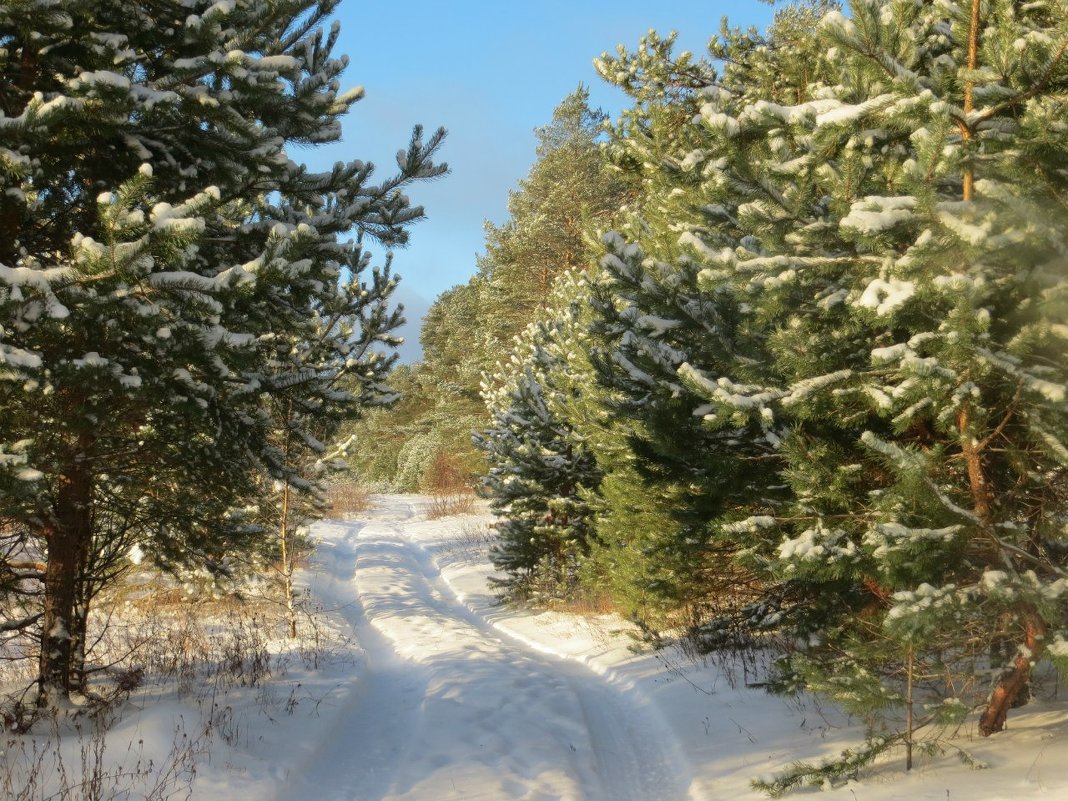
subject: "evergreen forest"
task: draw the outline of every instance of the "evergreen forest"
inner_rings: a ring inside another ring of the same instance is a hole
[[[1004,730],[1011,709],[1027,701],[1038,664],[1068,672],[1068,10],[1065,0],[805,0],[779,5],[767,31],[722,25],[702,55],[677,50],[674,36],[654,33],[596,60],[597,73],[626,99],[618,115],[592,108],[588,88],[579,84],[538,131],[532,169],[510,194],[506,222],[489,224],[471,279],[437,297],[421,325],[422,362],[397,364],[397,279],[388,254],[424,215],[406,192],[447,172],[437,153],[446,133],[416,129],[386,173],[355,157],[319,173],[294,160],[297,148],[334,142],[359,93],[340,91],[335,0],[154,0],[6,0],[0,6],[0,633],[37,661],[31,707],[45,708],[87,687],[87,621],[95,597],[124,571],[134,546],[170,574],[228,577],[280,562],[292,612],[292,556],[305,522],[324,514],[325,488],[340,476],[374,492],[425,492],[453,486],[484,497],[496,518],[493,556],[501,602],[551,608],[584,603],[634,620],[650,647],[681,638],[693,653],[727,660],[769,655],[763,683],[771,692],[811,691],[873,721],[868,741],[833,764],[803,765],[757,784],[775,795],[803,781],[847,775],[927,725],[950,730],[975,711],[984,737]],[[905,711],[905,726],[880,724],[883,713]]]
[[[629,103],[615,120],[590,107],[583,86],[564,100],[538,135],[537,161],[510,197],[508,222],[488,226],[475,277],[439,297],[422,325],[424,360],[390,375],[403,400],[365,416],[352,433],[382,447],[356,456],[356,472],[373,486],[408,491],[429,488],[445,459],[490,500],[500,537],[493,554],[503,598],[547,607],[581,600],[636,620],[652,643],[681,633],[699,653],[776,654],[769,689],[816,691],[863,715],[908,708],[905,731],[874,727],[868,743],[833,766],[801,766],[764,787],[777,793],[802,780],[846,773],[927,725],[953,727],[977,707],[984,736],[1002,730],[1010,708],[1026,701],[1036,661],[1068,666],[1068,361],[1068,169],[1068,65],[1065,9],[1057,3],[857,1],[845,7],[817,0],[780,7],[767,32],[722,26],[703,57],[676,52],[673,37],[654,34],[595,62],[602,79],[624,91]]]

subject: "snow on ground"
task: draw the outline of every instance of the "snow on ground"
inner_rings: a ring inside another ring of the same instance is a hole
[[[327,733],[313,770],[296,777],[278,799],[323,798],[416,799],[582,799],[612,801],[763,798],[749,787],[750,780],[798,761],[832,756],[862,740],[863,728],[810,699],[783,699],[733,683],[717,667],[696,665],[676,652],[634,653],[630,626],[611,616],[591,618],[553,612],[535,613],[499,606],[486,580],[493,572],[486,558],[486,516],[426,520],[420,512],[426,502],[415,496],[382,497],[367,523],[324,522],[315,529],[321,562],[330,576],[352,576],[352,583],[332,585],[337,606],[353,593],[356,603],[349,607],[357,636],[367,652],[359,679],[366,690],[343,715],[360,734],[353,740]],[[822,798],[868,801],[971,799],[1068,798],[1068,778],[1060,768],[1068,757],[1068,707],[1062,704],[1018,710],[1010,720],[1011,730],[987,741],[965,734],[958,744],[993,768],[975,771],[951,756],[928,760],[906,775],[898,755],[848,785],[823,792]]]
[[[696,664],[673,651],[635,653],[629,625],[615,618],[525,611],[499,606],[487,584],[487,516],[425,519],[426,498],[384,495],[360,520],[322,522],[315,527],[316,555],[301,578],[322,612],[331,653],[318,664],[295,658],[264,683],[180,697],[163,686],[131,702],[108,737],[112,751],[139,740],[142,754],[164,763],[178,728],[195,739],[206,717],[212,721],[210,737],[201,737],[193,801],[520,801],[715,801],[762,798],[748,782],[797,761],[832,756],[862,740],[863,728],[810,699],[781,699],[741,686],[716,667]],[[1068,798],[1068,705],[1046,703],[1013,712],[1008,731],[986,741],[964,732],[957,743],[992,767],[974,771],[950,756],[929,758],[907,775],[898,755],[846,785],[824,791],[819,797],[855,801],[933,801]]]

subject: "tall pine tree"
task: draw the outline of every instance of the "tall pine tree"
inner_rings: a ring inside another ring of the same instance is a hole
[[[430,160],[441,133],[424,144],[416,132],[395,177],[374,184],[371,165],[355,161],[316,175],[290,159],[285,147],[337,140],[341,118],[360,94],[339,91],[344,60],[330,55],[339,29],[323,30],[336,0],[129,3],[73,1],[7,4],[0,11],[0,123],[3,127],[0,266],[0,441],[5,463],[1,516],[11,520],[39,545],[46,564],[39,672],[42,699],[70,691],[78,588],[103,516],[137,514],[139,539],[162,561],[194,559],[211,564],[255,533],[228,512],[252,491],[262,471],[283,479],[293,471],[272,439],[275,401],[309,415],[330,415],[340,406],[379,395],[378,377],[389,362],[368,344],[385,339],[397,321],[387,307],[392,277],[371,267],[360,245],[337,240],[351,230],[389,244],[404,241],[406,226],[421,216],[400,191],[406,183],[442,172]],[[367,391],[356,396],[337,387],[341,373],[356,374]]]

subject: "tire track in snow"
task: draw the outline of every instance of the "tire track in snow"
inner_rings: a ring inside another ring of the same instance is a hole
[[[467,604],[445,577],[430,552],[416,542],[406,541],[416,558],[425,577],[454,612],[506,646],[536,653],[547,664],[569,678],[594,742],[599,774],[609,801],[632,799],[636,801],[673,801],[677,799],[699,800],[686,789],[691,785],[692,772],[670,727],[631,682],[620,678],[611,670],[596,670],[583,659],[568,656],[519,635],[500,622],[491,622]]]
[[[332,536],[319,547],[307,577],[312,596],[341,615],[362,652],[361,663],[350,681],[339,688],[331,702],[336,706],[331,721],[295,774],[289,777],[277,796],[278,801],[359,801],[384,798],[394,778],[395,766],[405,758],[406,751],[420,726],[421,706],[426,690],[426,677],[408,663],[397,659],[387,641],[369,624],[352,582],[356,561],[355,543],[364,525],[331,522],[327,528]]]
[[[690,775],[672,734],[649,715],[637,695],[612,685],[580,663],[541,653],[494,626],[461,602],[445,581],[427,551],[406,537],[402,525],[389,531],[368,527],[360,537],[356,568],[361,597],[373,626],[390,639],[399,653],[431,670],[431,692],[460,697],[470,710],[482,710],[468,718],[477,725],[474,733],[491,734],[509,714],[517,719],[491,748],[496,765],[473,752],[467,756],[468,768],[482,764],[498,774],[511,774],[510,784],[504,781],[483,797],[496,801],[511,798],[577,798],[610,801],[674,801],[685,798]],[[411,783],[412,798],[437,798],[441,795],[418,793],[433,786],[424,778]],[[437,760],[443,765],[465,757],[447,746]],[[518,758],[517,753],[554,751],[541,761]],[[442,752],[441,745],[425,737],[424,747]],[[479,686],[472,692],[466,677],[479,675]],[[514,729],[535,732],[533,738],[515,737]],[[446,779],[447,769],[434,772],[438,781]]]
[[[366,524],[329,524],[318,530],[324,537],[314,589],[318,597],[342,609],[367,655],[334,727],[320,742],[318,751],[280,799],[317,798],[362,801],[672,801],[689,799],[690,772],[672,735],[634,689],[597,675],[579,662],[538,651],[465,606],[440,573],[428,551],[405,535],[405,523],[415,515],[411,502],[387,498]]]

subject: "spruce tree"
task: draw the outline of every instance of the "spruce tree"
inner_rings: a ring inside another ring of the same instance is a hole
[[[331,56],[339,28],[323,29],[337,2],[165,2],[151,4],[70,0],[62,3],[16,3],[0,8],[0,122],[5,130],[0,200],[0,359],[0,442],[6,455],[1,515],[23,529],[46,560],[39,674],[42,700],[72,688],[72,629],[79,586],[96,540],[112,531],[101,519],[136,520],[137,539],[163,564],[194,560],[211,566],[261,535],[232,511],[244,504],[264,472],[283,479],[294,470],[272,440],[277,403],[318,418],[332,416],[340,406],[380,396],[379,377],[389,361],[370,345],[388,339],[397,319],[387,304],[394,281],[387,270],[372,270],[361,245],[337,239],[351,230],[391,245],[405,241],[407,225],[421,216],[400,191],[406,183],[442,172],[430,160],[441,133],[424,145],[417,130],[393,177],[375,184],[371,165],[353,160],[317,175],[289,158],[286,147],[337,140],[342,116],[360,95],[339,90],[345,59]],[[356,375],[363,389],[355,394],[337,387],[341,374]],[[291,433],[310,445],[311,434],[296,426]]]

